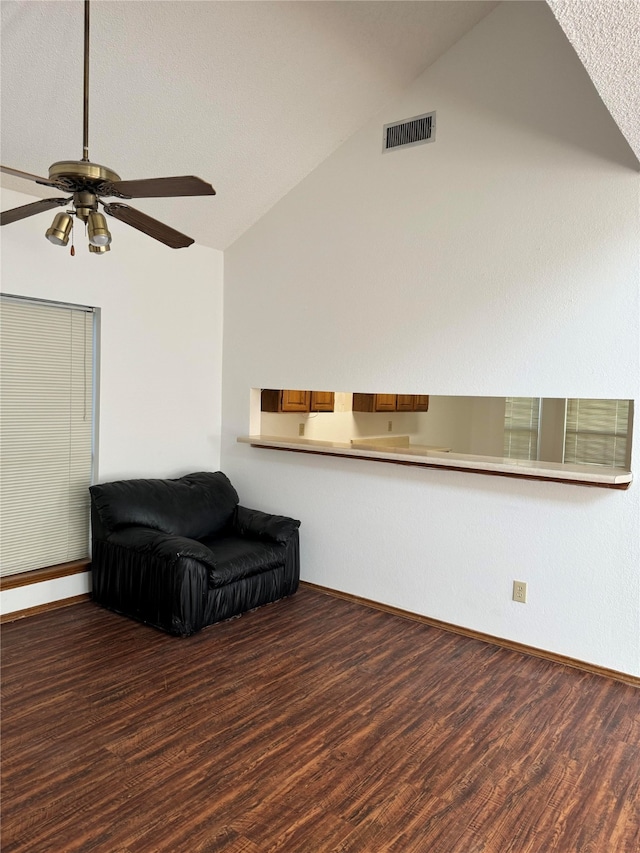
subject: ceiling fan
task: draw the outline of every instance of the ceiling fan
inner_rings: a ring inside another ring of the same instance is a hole
[[[12,168],[0,166],[1,172],[51,187],[73,195],[63,198],[47,198],[0,213],[0,225],[5,225],[57,207],[71,205],[71,209],[57,214],[45,235],[52,244],[67,246],[72,231],[74,215],[87,225],[90,253],[103,254],[110,251],[111,236],[104,215],[98,211],[98,204],[109,215],[129,225],[172,248],[188,247],[195,240],[120,201],[106,203],[101,199],[112,197],[119,199],[215,195],[215,191],[210,184],[195,176],[178,176],[124,181],[110,168],[91,162],[88,157],[89,53],[90,1],[84,0],[84,94],[83,117],[83,155],[81,160],[69,160],[54,162],[49,168],[48,179]],[[71,253],[76,254],[72,244]]]

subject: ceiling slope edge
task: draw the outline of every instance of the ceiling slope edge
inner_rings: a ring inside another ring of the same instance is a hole
[[[546,0],[557,21],[588,74],[605,106],[632,150],[640,170],[640,0],[553,0]]]

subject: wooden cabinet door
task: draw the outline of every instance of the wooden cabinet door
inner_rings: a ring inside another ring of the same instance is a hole
[[[282,412],[310,412],[310,404],[311,392],[307,391],[287,390],[281,391],[281,404],[280,408]]]
[[[278,413],[287,412],[309,412],[311,392],[305,391],[277,390],[273,389],[263,389],[261,393],[261,411],[266,412]]]
[[[391,412],[396,411],[396,394],[375,394],[374,409],[377,412]]]
[[[429,395],[397,395],[397,411],[414,412],[424,412],[428,411],[429,403]]]
[[[353,403],[352,408],[354,412],[374,412],[374,395],[372,394],[353,392]]]
[[[262,389],[261,394],[261,411],[264,412],[276,413],[279,411],[280,401],[280,394],[279,390],[273,389]]]
[[[400,393],[397,397],[397,403],[396,410],[400,412],[401,411],[408,412],[415,411],[415,395],[400,395]]]
[[[312,391],[311,395],[310,412],[334,412],[334,402],[335,396],[334,392],[324,392]]]

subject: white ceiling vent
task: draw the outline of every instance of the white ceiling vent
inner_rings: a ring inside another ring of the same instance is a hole
[[[383,152],[398,149],[396,148],[413,146],[435,141],[436,111],[385,125],[383,129]]]

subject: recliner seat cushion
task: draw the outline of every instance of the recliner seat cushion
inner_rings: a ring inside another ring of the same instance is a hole
[[[226,476],[221,472],[200,472],[187,475],[178,479],[146,479],[126,480],[91,486],[90,490],[100,519],[108,533],[126,526],[138,526],[147,527],[166,533],[194,539],[201,539],[221,531],[229,524],[239,500],[238,494]]]
[[[216,539],[204,539],[201,543],[211,550],[216,568],[208,570],[208,578],[209,588],[217,588],[238,580],[244,579],[265,571],[284,566],[286,551],[286,546],[279,544],[234,537],[223,537]]]

